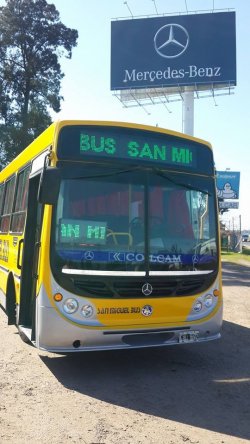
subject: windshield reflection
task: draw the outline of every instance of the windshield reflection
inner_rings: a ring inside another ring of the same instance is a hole
[[[213,184],[209,179],[185,174],[169,174],[170,180],[166,180],[166,172],[162,175],[152,171],[128,171],[121,175],[108,174],[104,177],[66,179],[62,180],[54,222],[53,263],[56,268],[67,274],[90,274],[144,275],[146,271],[153,275],[193,272],[206,274],[215,270],[217,266],[217,252],[215,206]]]

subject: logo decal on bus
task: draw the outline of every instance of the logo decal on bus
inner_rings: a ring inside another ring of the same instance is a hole
[[[153,288],[151,284],[147,283],[145,283],[142,287],[142,293],[146,296],[152,295],[151,294],[153,290]]]
[[[141,314],[142,312],[142,315],[147,317],[152,315],[153,309],[153,307],[149,305],[144,305],[146,306],[142,307]]]
[[[9,240],[0,240],[0,260],[2,260],[6,262],[8,262],[9,254]]]
[[[94,253],[92,251],[88,251],[84,253],[84,257],[85,259],[90,261],[94,259]]]

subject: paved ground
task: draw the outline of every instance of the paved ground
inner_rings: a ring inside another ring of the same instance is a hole
[[[223,263],[223,272],[225,307],[222,340],[202,344],[125,352],[94,353],[63,356],[41,352],[21,341],[15,328],[7,327],[5,315],[0,310],[0,443],[24,444],[28,443],[51,444],[78,443],[89,444],[241,444],[250,442],[250,270],[248,266]]]

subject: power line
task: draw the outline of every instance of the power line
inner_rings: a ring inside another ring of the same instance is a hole
[[[124,3],[127,7],[133,19],[133,17],[134,17],[130,8],[127,1],[124,1]]]
[[[156,1],[154,0],[151,1],[155,4],[154,5],[156,12],[156,14],[159,15],[159,13],[156,5]]]

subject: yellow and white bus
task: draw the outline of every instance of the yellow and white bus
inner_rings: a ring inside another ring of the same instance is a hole
[[[9,324],[16,324],[22,338],[47,351],[60,352],[119,349],[169,345],[207,341],[219,338],[222,321],[222,295],[218,229],[218,216],[213,155],[211,147],[207,142],[175,132],[154,127],[114,122],[76,121],[60,121],[53,124],[4,169],[0,173],[0,303],[7,315]]]

